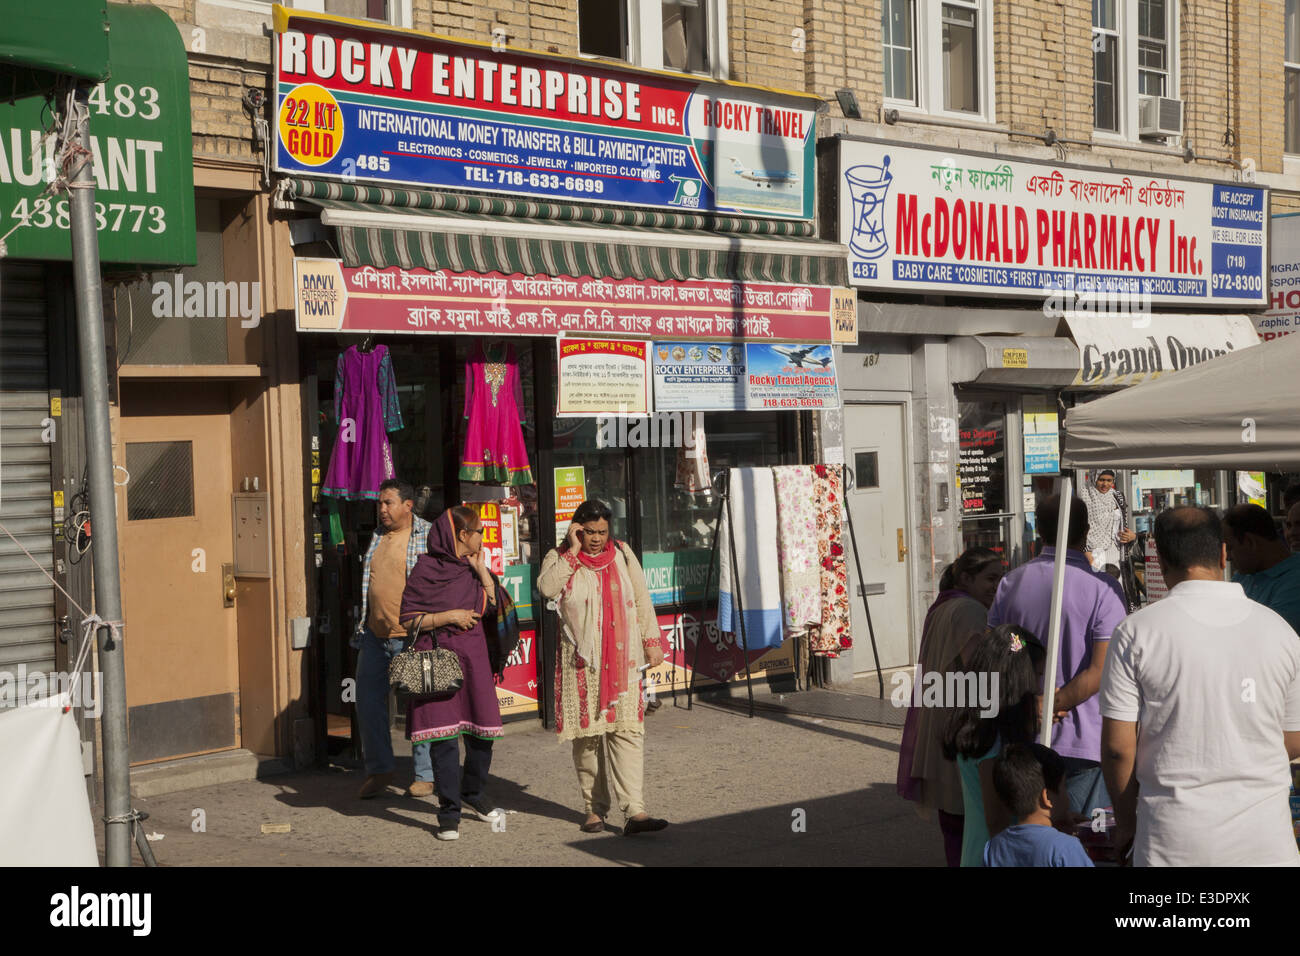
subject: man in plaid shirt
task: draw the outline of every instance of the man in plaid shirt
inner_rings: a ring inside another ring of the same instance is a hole
[[[409,483],[390,479],[381,485],[377,508],[379,522],[364,560],[361,615],[351,645],[359,650],[356,672],[357,711],[367,776],[358,796],[364,800],[384,793],[393,779],[394,761],[390,730],[388,666],[393,656],[403,650],[407,633],[400,623],[400,607],[406,580],[420,555],[425,553],[431,524],[414,514],[414,490]],[[433,770],[429,741],[412,745],[415,779],[406,793],[411,796],[427,796],[433,792]]]

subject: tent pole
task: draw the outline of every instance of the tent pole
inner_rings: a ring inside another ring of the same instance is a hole
[[[1056,673],[1059,659],[1064,580],[1066,565],[1066,554],[1070,531],[1070,513],[1073,496],[1073,473],[1063,468],[1060,492],[1060,500],[1054,561],[1052,593],[1047,639],[1043,702],[1040,741],[1044,746],[1050,746],[1052,740]]]

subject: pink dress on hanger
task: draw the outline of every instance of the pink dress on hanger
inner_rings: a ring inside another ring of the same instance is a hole
[[[496,485],[525,485],[533,482],[522,431],[523,409],[522,382],[513,347],[507,343],[489,342],[486,352],[480,340],[466,362],[466,374],[464,415],[467,420],[466,436],[459,476],[462,480]]]
[[[378,499],[380,483],[395,476],[391,447],[387,434],[403,427],[391,358],[385,345],[376,345],[372,352],[361,352],[353,345],[340,355],[336,365],[334,397],[335,422],[339,427],[322,491],[323,495],[347,499]]]

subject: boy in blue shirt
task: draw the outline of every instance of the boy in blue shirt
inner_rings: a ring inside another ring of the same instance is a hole
[[[1078,839],[1054,828],[1070,819],[1069,795],[1065,785],[1066,767],[1063,758],[1050,748],[1037,744],[1011,744],[998,757],[993,769],[993,783],[998,796],[1019,822],[999,832],[985,846],[983,857],[985,866],[1017,867],[1094,866]]]

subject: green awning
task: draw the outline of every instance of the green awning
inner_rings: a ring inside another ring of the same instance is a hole
[[[58,3],[44,4],[27,0],[0,0],[0,20],[5,26],[0,32],[0,101],[7,102],[34,95],[45,96],[64,78],[95,82],[109,77],[109,12],[103,0],[62,0]]]
[[[668,280],[706,279],[806,285],[847,285],[847,251],[843,246],[806,237],[812,224],[704,216],[692,214],[540,202],[503,197],[465,195],[291,179],[283,188],[286,198],[300,199],[322,208],[322,222],[337,229],[338,252],[346,265],[490,272]]]

